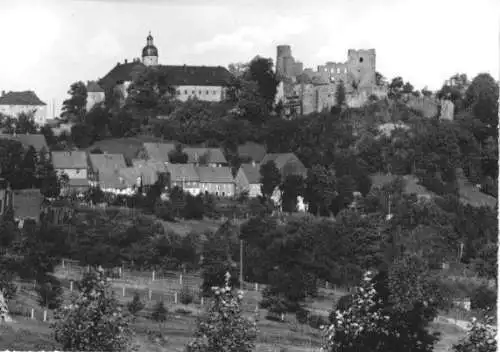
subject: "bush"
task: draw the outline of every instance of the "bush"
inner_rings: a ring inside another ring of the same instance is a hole
[[[163,322],[167,320],[167,317],[168,311],[165,307],[163,301],[161,301],[157,303],[152,314],[152,319],[157,322]]]
[[[184,210],[184,218],[187,219],[195,219],[199,220],[203,219],[204,211],[204,207],[203,200],[202,196],[193,197],[192,195],[188,194],[187,193],[186,200],[186,204]]]
[[[193,302],[193,295],[192,293],[187,286],[183,286],[183,287],[180,293],[180,302],[185,305],[187,305]]]
[[[37,301],[40,306],[47,308],[51,310],[58,309],[61,305],[63,301],[62,295],[63,291],[60,281],[54,278],[39,285],[35,289],[38,295]]]
[[[144,310],[145,305],[140,299],[140,297],[138,293],[135,293],[134,297],[133,297],[132,301],[127,304],[128,311],[133,315],[136,316],[138,312],[140,312],[143,308]]]
[[[471,298],[471,309],[480,309],[489,312],[495,308],[497,301],[497,293],[486,285],[482,285],[475,290]]]
[[[309,315],[309,311],[308,311],[304,309],[299,309],[295,314],[297,321],[301,324],[306,324],[308,321]]]
[[[320,329],[328,324],[328,318],[324,317],[325,316],[315,314],[311,314],[308,319],[308,323],[310,327],[317,329]]]
[[[154,213],[157,217],[165,221],[167,221],[171,222],[175,220],[175,216],[174,211],[172,204],[168,201],[164,201],[162,202],[157,202],[155,206]]]

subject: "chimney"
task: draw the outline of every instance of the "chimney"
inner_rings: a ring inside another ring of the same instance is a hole
[[[124,63],[127,64],[128,62],[127,58],[126,60],[125,58]]]

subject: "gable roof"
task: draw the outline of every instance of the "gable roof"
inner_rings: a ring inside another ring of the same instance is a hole
[[[42,101],[39,98],[33,91],[26,91],[12,92],[12,91],[0,96],[0,105],[20,105],[27,106],[25,105],[36,106],[44,106],[47,104]]]
[[[87,92],[96,92],[103,93],[104,91],[105,90],[101,87],[99,85],[96,81],[88,81],[87,86]]]
[[[51,153],[52,159],[52,163],[55,169],[75,169],[77,168],[82,169],[86,169],[88,166],[87,160],[87,156],[86,152],[82,151],[55,151]]]
[[[240,165],[240,167],[242,171],[245,175],[249,184],[259,184],[261,183],[260,178],[261,178],[260,171],[260,164],[245,163]]]
[[[163,173],[167,172],[167,169],[164,163],[160,161],[148,160],[137,159],[133,159],[132,162],[133,166],[138,168],[145,167],[152,169],[154,169],[156,172]]]
[[[219,66],[198,66],[176,65],[159,65],[158,68],[164,72],[168,78],[168,83],[174,86],[183,86],[187,85],[202,86],[222,86],[227,85],[231,81],[232,75],[225,67]],[[107,74],[98,83],[103,87],[110,88],[114,86],[119,82],[132,81],[147,67],[140,61],[139,62],[119,63]]]
[[[241,157],[247,157],[258,163],[260,163],[266,154],[266,150],[265,146],[257,143],[251,142],[246,142],[246,143],[238,146],[238,155]]]
[[[167,164],[166,167],[167,170],[170,174],[170,180],[173,182],[200,182],[200,177],[198,173],[193,164]]]
[[[120,176],[118,168],[117,170],[102,169],[102,171],[99,171],[98,179],[98,183],[100,187],[104,189],[108,188],[119,189],[124,189],[130,187],[124,182],[125,180]]]
[[[185,147],[182,151],[188,155],[188,163],[195,163],[199,162],[199,158],[206,154],[207,154],[207,163],[222,163],[226,165],[227,161],[221,149],[219,148],[215,148],[193,147]]]
[[[18,141],[26,148],[33,146],[36,151],[39,152],[44,148],[48,153],[49,149],[45,137],[43,134],[17,134],[13,135],[7,134],[0,134],[0,138]]]
[[[199,166],[195,168],[200,178],[200,182],[209,183],[234,183],[234,179],[232,175],[231,168],[227,167],[215,167]]]
[[[134,166],[132,167],[123,168],[118,171],[118,175],[122,178],[124,183],[129,186],[137,185],[138,178],[141,178],[143,185],[152,185],[156,183],[158,179],[158,175],[157,171],[151,168],[145,166],[139,167]]]
[[[102,172],[113,172],[122,168],[126,167],[124,156],[121,154],[89,154],[89,157],[91,165],[94,170],[99,172],[99,179]]]
[[[168,162],[169,158],[168,154],[175,150],[175,143],[144,143],[144,148],[150,160],[157,161]]]
[[[39,189],[26,189],[24,190],[14,190],[13,193],[12,199],[14,215],[14,218],[19,219],[24,219],[29,218],[37,220],[40,218],[41,209],[43,202],[44,198]]]

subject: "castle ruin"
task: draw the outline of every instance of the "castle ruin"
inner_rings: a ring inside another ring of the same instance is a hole
[[[380,98],[386,95],[386,88],[377,86],[376,77],[376,56],[375,49],[360,50],[348,49],[347,62],[327,62],[323,65],[318,65],[316,70],[309,68],[303,68],[303,64],[295,59],[292,54],[291,45],[279,45],[277,48],[276,73],[281,83],[278,92],[277,101],[282,101],[287,109],[302,114],[308,114],[314,112],[319,112],[325,109],[329,109],[335,105],[335,93],[341,81],[345,87],[347,104],[352,107],[359,107],[367,101],[370,95],[375,95]]]

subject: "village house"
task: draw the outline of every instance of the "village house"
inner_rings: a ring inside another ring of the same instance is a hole
[[[52,159],[52,163],[56,172],[60,176],[63,174],[67,175],[68,179],[69,190],[84,191],[89,188],[88,171],[88,164],[87,153],[83,151],[55,151],[51,153]]]
[[[244,192],[248,192],[248,197],[256,197],[261,195],[261,191],[260,172],[260,164],[254,163],[246,163],[241,165],[235,178],[236,189],[236,193],[240,194]]]
[[[105,153],[103,154],[89,154],[90,167],[91,171],[89,178],[94,181],[98,179],[102,173],[107,173],[108,175],[115,174],[121,169],[127,167],[123,154],[109,154]]]
[[[86,111],[90,111],[93,107],[104,102],[105,100],[105,93],[103,88],[99,86],[97,82],[93,81],[88,81],[86,86],[87,90],[87,96]]]
[[[261,165],[263,165],[270,161],[273,161],[280,172],[283,178],[284,178],[290,175],[296,175],[301,176],[306,179],[307,175],[307,170],[303,163],[299,159],[294,153],[269,153],[261,160]]]
[[[260,163],[265,156],[267,152],[265,146],[254,142],[247,142],[244,144],[239,145],[237,150],[239,158],[245,159],[249,161],[253,161],[256,163]]]
[[[44,125],[47,118],[47,110],[46,108],[47,104],[40,100],[36,94],[32,91],[8,92],[2,91],[0,98],[0,113],[10,117],[17,118],[19,114],[23,113],[28,114],[33,114],[35,123],[39,125]]]
[[[194,196],[198,195],[200,192],[200,177],[198,173],[193,164],[167,164],[166,167],[168,173],[169,185],[169,189],[172,189],[174,187],[179,187]]]
[[[217,196],[226,197],[231,197],[235,195],[235,186],[234,179],[232,175],[231,168],[227,167],[219,167],[197,166],[196,170],[199,176],[200,182],[200,189],[202,193],[208,194],[212,194]]]
[[[192,163],[198,166],[202,166],[217,167],[227,166],[227,161],[221,149],[219,148],[192,147],[191,147],[184,147],[183,152],[187,154],[188,158],[188,163]]]

